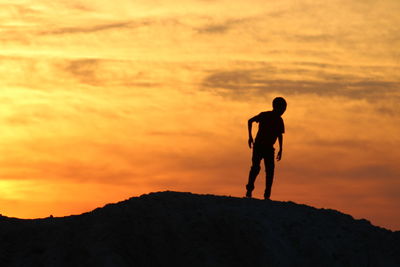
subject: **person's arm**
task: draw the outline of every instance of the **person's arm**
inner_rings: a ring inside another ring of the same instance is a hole
[[[257,120],[257,116],[254,117],[248,120],[248,133],[249,137],[248,142],[249,147],[252,148],[252,146],[254,143],[252,135],[252,123],[256,121]]]
[[[283,145],[283,136],[281,133],[278,137],[279,145],[279,150],[277,156],[277,160],[280,161],[282,157]]]

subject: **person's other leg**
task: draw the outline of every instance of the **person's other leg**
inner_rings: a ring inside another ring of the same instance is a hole
[[[266,186],[264,194],[264,199],[270,199],[272,184],[273,184],[274,174],[275,161],[274,156],[275,158],[274,148],[270,148],[272,149],[266,149],[263,156],[264,160],[266,176]]]
[[[253,147],[252,161],[252,165],[250,169],[248,183],[246,186],[247,191],[246,196],[247,197],[252,197],[252,192],[254,189],[254,183],[258,174],[259,174],[260,170],[260,163],[262,158],[262,154],[260,153],[260,149],[256,146]]]

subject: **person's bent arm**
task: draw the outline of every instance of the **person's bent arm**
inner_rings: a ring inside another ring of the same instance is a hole
[[[256,117],[254,117],[248,120],[248,133],[249,137],[248,142],[249,147],[252,148],[252,146],[254,143],[252,135],[252,124],[255,120],[256,122]]]
[[[277,160],[280,161],[282,157],[283,145],[283,136],[281,133],[278,137],[279,146],[279,150],[277,156]]]

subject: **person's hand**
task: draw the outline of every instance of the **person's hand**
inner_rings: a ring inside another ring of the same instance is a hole
[[[254,145],[254,142],[252,137],[249,137],[248,142],[249,148],[252,148],[252,145]]]
[[[279,150],[278,154],[277,152],[277,158],[276,156],[277,161],[280,161],[282,157],[282,150]]]

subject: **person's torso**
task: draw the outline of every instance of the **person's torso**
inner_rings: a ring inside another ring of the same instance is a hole
[[[264,145],[269,146],[273,146],[277,140],[278,136],[284,132],[283,120],[279,115],[271,111],[266,111],[268,112],[263,112],[259,114],[258,123],[259,123],[259,127],[255,142],[255,143]]]

